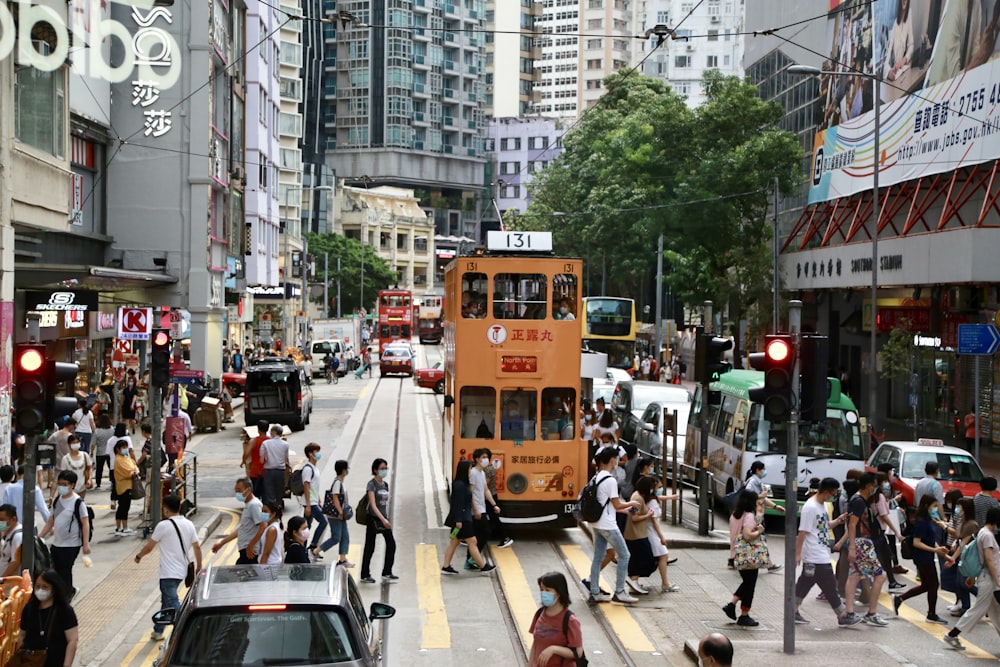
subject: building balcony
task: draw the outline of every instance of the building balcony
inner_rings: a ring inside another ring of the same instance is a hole
[[[446,71],[457,72],[456,65],[455,61],[449,60],[443,60],[443,69]]]
[[[430,97],[430,93],[426,90],[426,84],[422,83],[413,83],[413,93],[415,96]]]
[[[454,99],[456,95],[455,96],[456,90],[449,88],[442,88],[442,94],[444,98]]]
[[[422,54],[418,54],[413,56],[413,66],[415,69],[430,70],[430,65],[427,61],[426,56]]]
[[[454,126],[454,117],[450,116],[444,116],[443,119],[443,124],[446,126]]]

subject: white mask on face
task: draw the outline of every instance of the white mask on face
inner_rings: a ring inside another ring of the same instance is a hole
[[[490,465],[490,459],[485,457],[480,459],[480,463],[481,467],[485,469],[487,467]]]
[[[34,592],[36,598],[40,601],[45,601],[49,600],[52,596],[52,592],[50,589],[46,589],[36,588]]]
[[[300,529],[299,534],[301,541],[304,543],[308,541],[311,534],[311,529],[305,528],[301,530]]]

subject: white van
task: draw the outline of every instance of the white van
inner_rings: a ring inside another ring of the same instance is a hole
[[[328,353],[332,353],[339,359],[340,363],[338,370],[338,375],[342,377],[346,374],[347,370],[345,356],[345,347],[343,343],[340,339],[325,339],[311,342],[310,353],[312,360],[312,373],[313,377],[325,377],[324,359]]]

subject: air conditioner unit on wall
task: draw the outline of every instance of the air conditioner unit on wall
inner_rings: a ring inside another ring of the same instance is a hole
[[[694,44],[689,43],[687,44],[686,45],[686,50],[689,51],[693,51],[696,49],[695,48]]]
[[[711,23],[719,23],[721,19],[722,18],[718,15],[712,15],[710,21],[711,19]]]

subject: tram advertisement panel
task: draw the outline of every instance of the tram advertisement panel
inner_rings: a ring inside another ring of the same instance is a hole
[[[814,141],[812,182],[809,195],[810,204],[871,189],[873,182],[876,79],[880,83],[879,164],[880,187],[1000,158],[1000,2],[975,0],[829,0],[828,54],[820,84],[821,128]]]

